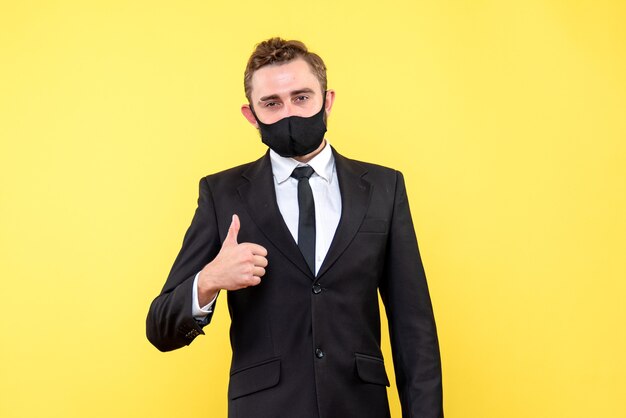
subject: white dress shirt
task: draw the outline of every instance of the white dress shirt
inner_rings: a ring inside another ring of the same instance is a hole
[[[314,173],[309,180],[314,199],[316,226],[316,247],[315,270],[317,274],[329,249],[341,216],[341,196],[337,176],[334,156],[328,141],[322,151],[305,164],[290,158],[282,157],[270,149],[270,156],[277,202],[281,214],[295,242],[298,240],[298,230],[299,212],[297,192],[298,180],[290,176],[296,167],[308,165],[314,169]],[[192,314],[196,319],[201,320],[211,313],[215,299],[203,307],[199,306],[197,290],[198,273],[194,278],[192,301]]]

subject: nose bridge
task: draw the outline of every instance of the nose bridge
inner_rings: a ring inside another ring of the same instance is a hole
[[[295,115],[294,114],[295,109],[295,105],[289,98],[283,101],[283,117],[287,117]]]

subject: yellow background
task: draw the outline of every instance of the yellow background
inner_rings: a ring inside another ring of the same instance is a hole
[[[200,177],[257,158],[265,151],[257,135],[238,112],[244,100],[242,77],[245,62],[255,43],[273,35],[301,39],[328,62],[330,87],[338,91],[327,138],[344,155],[395,167],[405,173],[415,224],[431,289],[442,349],[446,417],[482,418],[626,417],[626,262],[626,7],[623,1],[404,1],[398,2],[314,1],[236,2],[182,1],[2,1],[0,8],[0,418],[43,417],[225,417],[229,359],[228,314],[222,303],[206,333],[190,347],[162,355],[145,340],[144,320],[150,302],[160,291],[195,208]],[[394,386],[390,392],[394,417],[401,416]],[[383,349],[391,375],[391,358],[387,340]]]

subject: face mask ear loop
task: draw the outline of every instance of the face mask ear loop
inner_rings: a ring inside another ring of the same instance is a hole
[[[260,121],[257,116],[253,108],[253,106],[250,102],[249,104],[249,108],[251,111],[251,112],[255,118],[257,122],[261,122]]]

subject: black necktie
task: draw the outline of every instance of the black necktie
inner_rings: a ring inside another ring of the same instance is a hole
[[[315,239],[316,235],[315,220],[315,211],[313,194],[308,180],[315,171],[310,166],[296,167],[290,176],[298,180],[298,198],[299,212],[298,235],[298,245],[311,271],[315,276]]]

